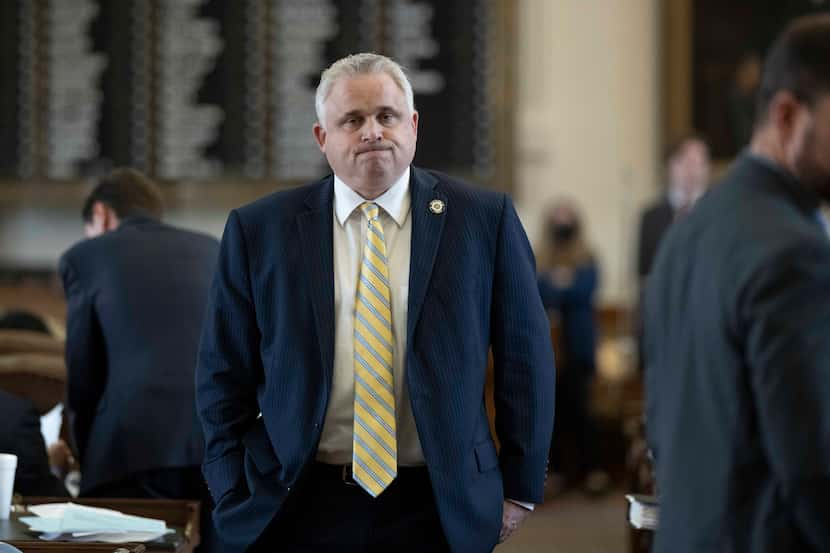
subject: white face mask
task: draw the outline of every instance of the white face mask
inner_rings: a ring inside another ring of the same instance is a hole
[[[668,192],[668,201],[672,208],[675,210],[693,206],[702,195],[705,190],[701,188],[690,191],[686,188],[679,186],[671,187]]]

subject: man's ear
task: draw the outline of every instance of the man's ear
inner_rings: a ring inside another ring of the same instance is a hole
[[[800,101],[791,92],[783,90],[776,93],[770,102],[769,116],[780,137],[786,141],[790,138],[797,124],[798,117],[806,106]]]
[[[116,229],[120,222],[113,208],[100,201],[93,204],[92,213],[93,211],[93,221],[97,220],[100,221],[100,227],[105,233]]]
[[[313,133],[321,152],[325,153],[326,131],[320,123],[316,122],[313,127]]]
[[[418,123],[419,119],[419,115],[417,111],[413,111],[412,116],[412,122],[413,130],[417,136]]]

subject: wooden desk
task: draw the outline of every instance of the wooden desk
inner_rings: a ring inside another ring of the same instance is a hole
[[[191,553],[200,542],[199,513],[199,502],[183,500],[98,499],[76,499],[72,502],[79,504],[114,509],[128,514],[165,520],[168,526],[175,530],[175,534],[170,534],[159,540],[143,544],[131,543],[118,544],[63,542],[49,542],[38,539],[37,533],[29,532],[25,524],[19,522],[18,517],[25,516],[14,512],[9,520],[0,521],[0,540],[15,546],[25,553],[93,553],[97,552],[118,553],[161,553],[166,552]],[[29,505],[66,501],[60,498],[24,497],[22,505]]]

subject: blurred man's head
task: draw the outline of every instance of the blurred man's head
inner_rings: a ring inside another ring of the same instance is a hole
[[[122,220],[130,217],[141,216],[155,218],[160,218],[163,211],[163,204],[160,192],[154,183],[136,169],[121,168],[113,171],[107,176],[101,179],[86,200],[82,212],[86,237],[91,238],[116,229]]]
[[[710,181],[710,163],[709,150],[705,141],[699,135],[691,134],[683,137],[673,143],[667,151],[666,157],[669,185],[669,197],[673,207],[677,209],[691,207],[705,191]]]
[[[826,201],[830,200],[830,14],[822,14],[795,19],[777,39],[767,55],[758,97],[758,112],[757,129],[752,142],[752,151],[771,159],[793,174],[800,182]]]

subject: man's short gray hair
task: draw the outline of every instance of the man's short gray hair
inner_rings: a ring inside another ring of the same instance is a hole
[[[414,97],[412,87],[403,69],[398,63],[383,55],[372,53],[358,53],[342,58],[323,71],[320,82],[316,90],[315,101],[315,107],[318,123],[324,126],[324,104],[336,82],[343,77],[351,77],[360,75],[384,73],[390,76],[395,83],[404,93],[410,113],[414,112]]]

